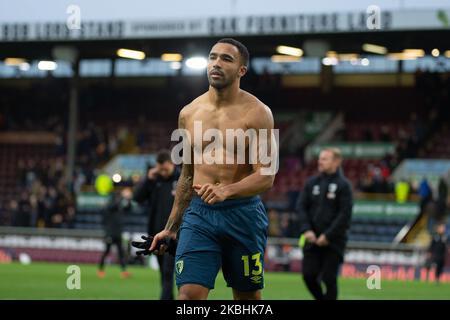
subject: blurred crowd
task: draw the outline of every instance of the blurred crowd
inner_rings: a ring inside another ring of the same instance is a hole
[[[56,137],[55,147],[49,158],[37,159],[31,154],[19,160],[17,164],[17,186],[20,191],[11,198],[6,199],[2,198],[0,202],[0,225],[6,225],[22,227],[60,227],[69,228],[73,227],[76,205],[75,198],[85,185],[93,185],[97,172],[97,167],[108,160],[117,150],[119,145],[126,135],[126,131],[109,132],[102,128],[91,123],[81,127],[76,136],[76,147],[77,153],[72,183],[68,182],[66,175],[66,163],[67,141],[63,125],[54,116],[39,126],[39,130],[54,132]],[[24,126],[24,130],[32,128]]]
[[[0,212],[1,221],[0,224],[21,227],[62,227],[71,228],[73,223],[75,214],[75,209],[74,196],[67,187],[64,174],[65,167],[63,157],[56,157],[49,159],[44,159],[40,161],[36,161],[32,159],[24,160],[20,160],[18,164],[18,183],[21,191],[15,198],[4,201],[1,205]]]
[[[100,126],[95,125],[90,121],[86,126],[82,126],[77,134],[76,159],[75,163],[74,184],[73,186],[74,192],[78,193],[84,185],[93,185],[97,172],[96,173],[97,168],[108,161],[112,156],[116,154],[119,149],[120,144],[127,138],[127,131],[126,127],[121,128],[114,131]]]

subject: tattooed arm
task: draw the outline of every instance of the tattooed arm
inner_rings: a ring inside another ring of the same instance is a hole
[[[193,190],[192,186],[193,182],[193,164],[183,164],[181,174],[177,184],[176,193],[172,210],[167,222],[165,229],[172,232],[177,233],[181,223],[183,213],[187,207],[188,207],[193,195]]]
[[[155,235],[150,250],[155,249],[158,243],[168,237],[176,239],[177,233],[181,225],[182,217],[185,210],[189,205],[193,195],[193,191],[192,184],[193,186],[194,168],[192,164],[183,163],[182,170],[177,184],[174,202],[171,212],[164,230]],[[184,109],[180,112],[178,124],[179,129],[185,129],[186,116]],[[163,254],[166,248],[165,244],[156,250],[159,254]]]

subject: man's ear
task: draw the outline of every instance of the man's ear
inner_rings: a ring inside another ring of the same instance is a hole
[[[239,72],[239,77],[243,77],[247,72],[248,68],[247,67],[243,65],[243,66],[240,67]]]

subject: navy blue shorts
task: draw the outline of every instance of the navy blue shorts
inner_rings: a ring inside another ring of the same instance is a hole
[[[195,196],[184,213],[183,220],[180,231],[175,263],[176,283],[179,288],[185,284],[198,284],[210,289],[214,288],[216,276],[221,268],[228,287],[241,291],[255,291],[264,287],[264,257],[267,240],[268,221],[265,209],[259,196],[227,200],[223,202],[209,205],[203,202],[200,197]]]

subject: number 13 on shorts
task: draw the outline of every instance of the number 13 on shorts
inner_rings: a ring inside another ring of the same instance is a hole
[[[262,260],[261,262],[262,257],[260,252],[253,254],[250,259],[250,255],[243,255],[241,259],[243,262],[244,276],[248,277],[252,276],[251,278],[253,282],[258,283],[261,281],[261,275],[263,271]],[[250,261],[252,262],[252,266],[251,275],[250,273]]]

